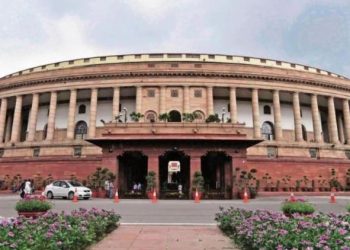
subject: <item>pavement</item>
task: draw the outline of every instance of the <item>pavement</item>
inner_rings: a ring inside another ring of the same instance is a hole
[[[109,210],[113,210],[122,216],[121,223],[148,224],[197,225],[215,225],[215,214],[219,211],[219,207],[229,208],[230,206],[254,210],[259,209],[267,209],[275,211],[280,211],[281,203],[289,197],[261,197],[256,199],[250,200],[248,204],[244,204],[241,200],[203,200],[198,204],[191,200],[158,200],[157,204],[152,204],[150,200],[121,199],[119,204],[115,204],[112,199],[102,199],[80,200],[77,204],[69,200],[57,199],[51,200],[54,206],[53,211],[59,212],[64,211],[69,212],[80,207],[87,208],[96,208]],[[307,197],[306,199],[316,206],[317,211],[326,212],[341,213],[346,211],[346,205],[350,203],[350,197],[336,197],[337,203],[333,204],[329,204],[329,197]],[[18,215],[14,208],[16,203],[20,197],[16,195],[10,195],[8,196],[0,196],[0,216],[5,217],[12,217]]]
[[[236,250],[230,239],[222,234],[222,232],[215,226],[167,226],[133,225],[122,225],[97,244],[91,247],[91,250],[106,250],[110,249],[121,250],[169,250]]]

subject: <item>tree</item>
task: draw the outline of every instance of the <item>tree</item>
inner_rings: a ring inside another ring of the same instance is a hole
[[[167,122],[168,121],[170,117],[169,113],[161,113],[163,114],[159,114],[158,118],[160,121],[164,121]]]
[[[138,112],[139,113],[133,112],[130,114],[131,119],[135,122],[139,122],[140,118],[143,118],[144,116],[144,115]]]
[[[218,118],[218,114],[213,115],[212,113],[211,115],[209,115],[205,121],[207,122],[205,123],[210,123],[215,122],[220,123],[221,121],[219,117]]]

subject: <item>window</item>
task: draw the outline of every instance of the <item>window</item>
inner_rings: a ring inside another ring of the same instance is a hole
[[[33,157],[39,157],[40,153],[40,148],[39,147],[35,147],[34,149],[33,147]]]
[[[4,154],[4,149],[0,149],[0,158],[2,158]]]
[[[266,59],[260,59],[261,64],[262,63],[266,63]]]
[[[274,138],[274,131],[273,124],[271,122],[267,121],[266,121],[262,124],[261,131],[261,132],[265,140],[273,140]]]
[[[82,147],[74,147],[74,156],[76,157],[80,157],[82,154]]]
[[[244,57],[244,61],[248,61],[249,63],[250,59],[249,57],[248,57]]]
[[[29,72],[33,72],[34,70],[32,67],[29,71]]]
[[[106,57],[100,57],[100,61],[106,61]]]
[[[263,113],[266,114],[270,115],[271,113],[271,107],[268,105],[264,105],[263,109]]]
[[[280,65],[278,66],[282,65],[282,62],[281,61],[276,61],[276,65]]]
[[[163,54],[152,54],[148,56],[150,57],[148,58],[163,58]]]
[[[148,89],[147,92],[147,97],[155,97],[155,90],[153,89]]]
[[[172,89],[171,92],[171,97],[178,97],[179,94],[177,89]]]
[[[194,97],[200,98],[201,96],[202,98],[202,90],[200,89],[195,89],[194,92]]]
[[[55,181],[55,183],[54,181],[52,185],[58,187],[59,187],[61,182],[59,181]]]
[[[141,55],[135,55],[135,59],[140,59],[141,57]]]
[[[91,59],[88,58],[84,59],[84,63],[88,63],[90,60]]]
[[[118,61],[119,60],[121,60],[125,57],[123,56],[119,55],[121,56],[117,56]]]
[[[196,54],[186,54],[186,58],[200,58],[200,55]]]
[[[309,70],[309,67],[308,66],[304,66],[305,71],[306,70]]]
[[[209,55],[208,58],[211,59],[215,59],[215,55]]]
[[[87,123],[84,121],[80,121],[76,123],[75,130],[75,139],[84,139],[86,137],[88,128]]]
[[[267,147],[267,157],[270,158],[276,158],[277,156],[277,148],[275,147]]]
[[[69,62],[69,66],[70,65],[74,64],[74,60],[70,60]]]
[[[321,70],[319,69],[317,69],[317,73],[321,73]]]
[[[231,109],[230,103],[228,103],[227,106],[227,111],[230,112],[231,112],[230,108]]]
[[[310,157],[313,158],[317,159],[318,157],[318,149],[316,148],[310,148],[309,151]]]
[[[290,64],[291,67],[294,68],[297,66],[294,64]]]
[[[59,63],[55,63],[54,66],[57,67],[61,64]]]
[[[86,105],[82,104],[83,105],[79,105],[78,112],[80,114],[85,114],[86,112]]]
[[[229,60],[233,60],[233,56],[226,56],[226,59]]]
[[[41,67],[41,69],[45,69],[46,67],[46,65],[45,65]]]
[[[145,113],[145,117],[146,121],[151,122],[151,123],[156,122],[157,118],[157,116],[156,112],[152,111],[148,111]]]

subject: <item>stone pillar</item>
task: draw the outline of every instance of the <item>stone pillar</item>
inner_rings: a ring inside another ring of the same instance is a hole
[[[195,171],[196,172],[201,172],[201,158],[202,154],[198,152],[194,152],[190,154],[190,183],[189,196],[191,200],[192,198],[192,192],[193,188],[194,188],[192,184]]]
[[[3,143],[4,141],[4,136],[6,121],[7,109],[7,105],[8,103],[7,98],[2,98],[1,100],[0,117],[0,143]]]
[[[336,112],[334,104],[334,98],[330,96],[329,98],[328,96],[328,114],[329,120],[328,118],[330,130],[330,142],[333,143],[339,143],[338,133],[336,117]]]
[[[142,88],[141,86],[137,86],[136,91],[136,113],[142,113]]]
[[[279,141],[283,140],[283,135],[281,121],[281,110],[280,103],[279,92],[278,90],[274,90],[273,93],[273,104],[274,120],[275,136],[274,140]]]
[[[32,142],[30,141],[34,141],[36,129],[37,121],[37,117],[39,105],[39,95],[38,93],[34,93],[32,97],[32,103],[29,120],[28,129],[28,134],[27,141]]]
[[[348,99],[344,99],[343,102],[343,108],[344,126],[345,138],[346,144],[350,144],[350,114],[349,105],[349,101]]]
[[[4,141],[7,142],[11,140],[11,133],[13,121],[13,114],[9,112],[7,113],[9,113],[7,119],[6,119],[5,136]]]
[[[18,142],[20,138],[20,125],[21,121],[22,103],[22,96],[17,96],[16,98],[16,102],[15,106],[13,122],[12,126],[11,137],[11,142]]]
[[[261,136],[260,121],[259,104],[258,91],[257,89],[253,89],[252,92],[252,107],[253,125],[253,134],[254,138],[260,138]]]
[[[236,93],[236,89],[235,87],[231,87],[230,90],[230,111],[231,121],[232,123],[236,123],[238,122],[237,113],[237,108]]]
[[[120,97],[120,89],[119,87],[115,87],[113,92],[113,96],[112,113],[112,121],[116,120],[115,119],[115,115],[116,117],[119,113]]]
[[[312,116],[313,126],[314,138],[315,142],[320,143],[323,141],[322,131],[320,115],[318,105],[317,95],[313,94],[311,97],[311,106]]]
[[[190,90],[189,86],[184,86],[183,99],[184,113],[190,113]]]
[[[208,88],[207,86],[207,116],[215,114],[214,113],[213,96],[213,87],[209,86]]]
[[[156,187],[157,197],[159,197],[159,192],[160,188],[159,179],[159,155],[154,152],[147,154],[148,158],[148,172],[152,171],[156,173]]]
[[[57,102],[57,92],[51,92],[50,104],[49,109],[49,113],[47,131],[47,135],[46,140],[53,140],[54,136],[55,125],[55,121]]]
[[[88,134],[90,138],[91,138],[95,137],[96,131],[96,121],[97,105],[98,93],[98,89],[94,88],[92,90],[91,88],[91,93],[90,108],[90,112],[89,125]]]
[[[159,110],[159,114],[162,114],[166,112],[166,88],[165,86],[161,86],[160,89],[160,98],[159,96],[160,100],[159,101],[160,105]]]
[[[337,120],[338,127],[339,137],[339,141],[344,144],[345,142],[344,128],[343,124],[343,120],[341,116],[339,116],[337,117],[338,121]]]
[[[67,132],[67,139],[74,139],[75,121],[76,106],[77,100],[77,91],[76,89],[72,89],[70,92],[70,98],[68,115]]]
[[[293,107],[294,119],[295,137],[295,141],[299,142],[303,141],[302,128],[301,119],[300,108],[299,97],[299,93],[295,92],[293,94]]]

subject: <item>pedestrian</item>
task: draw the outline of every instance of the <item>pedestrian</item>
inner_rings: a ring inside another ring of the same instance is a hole
[[[108,198],[110,194],[109,195],[110,190],[109,185],[110,187],[109,180],[105,180],[104,186],[105,192],[105,197],[107,197]]]
[[[20,186],[19,188],[20,196],[22,199],[24,198],[25,194],[24,190],[25,188],[25,184],[26,180],[23,180],[23,181]]]
[[[28,195],[32,194],[32,188],[31,183],[29,179],[27,179],[25,183],[24,190],[25,196]]]
[[[110,181],[109,184],[109,198],[111,198],[112,200],[113,196],[114,185],[112,181]]]

